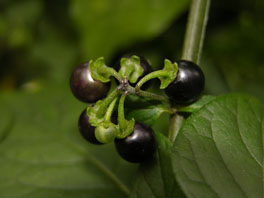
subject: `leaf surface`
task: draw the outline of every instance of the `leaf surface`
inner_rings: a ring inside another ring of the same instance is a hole
[[[202,109],[192,114],[185,122],[177,137],[173,147],[173,156],[172,160],[175,176],[186,194],[190,197],[217,198],[225,198],[229,197],[236,198],[263,198],[263,108],[262,104],[256,99],[250,96],[237,94],[231,94],[229,95],[221,96],[205,105]]]
[[[0,94],[0,109],[6,109],[13,115],[12,127],[7,128],[6,137],[0,141],[0,162],[1,166],[0,173],[0,198],[44,198],[48,197],[53,198],[100,197],[125,197],[128,192],[128,187],[137,165],[127,163],[118,156],[114,148],[113,144],[98,146],[89,144],[81,138],[77,126],[78,117],[85,107],[76,100],[65,90],[50,90],[34,94],[26,93]],[[1,114],[1,125],[4,120]]]
[[[199,110],[200,109],[206,104],[208,103],[216,98],[216,96],[206,95],[203,96],[197,101],[187,106],[180,107],[178,110],[180,112],[185,112],[192,113]]]
[[[137,0],[131,1],[109,0],[88,0],[90,1],[82,0],[73,0],[72,3],[71,15],[75,23],[81,38],[81,45],[84,54],[90,58],[97,58],[97,56],[103,56],[107,59],[109,57],[117,50],[125,46],[131,45],[135,42],[153,38],[170,25],[174,19],[180,15],[187,8],[189,1],[187,0],[178,0],[174,1],[166,0]]]
[[[171,113],[170,109],[167,108],[163,105],[157,105],[153,106],[149,106],[141,109],[134,109],[128,112],[127,117],[129,119],[135,118],[135,120],[142,122],[150,126],[152,125],[158,120],[162,113]]]

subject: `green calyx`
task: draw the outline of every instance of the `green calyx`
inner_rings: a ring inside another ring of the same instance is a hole
[[[165,74],[166,71],[167,75],[158,77],[161,82],[160,89],[164,89],[171,83],[176,79],[178,68],[178,66],[176,62],[172,63],[170,60],[166,59],[165,58],[164,65],[164,66],[162,70]]]
[[[103,120],[103,117],[101,117],[97,116],[98,108],[99,110],[100,104],[103,102],[100,100],[98,101],[97,101],[95,105],[92,105],[88,106],[86,111],[88,116],[89,116],[89,122],[92,124],[90,125],[97,127],[95,126],[99,126],[100,123],[103,122],[104,118]]]
[[[95,104],[88,107],[87,110],[87,114],[89,117],[91,125],[96,127],[100,125],[103,121],[109,121],[111,117],[114,107],[118,97],[119,97],[120,91],[118,88],[115,88],[106,98],[102,100],[98,100]]]
[[[87,108],[87,113],[90,119],[89,120],[92,126],[96,127],[95,132],[95,136],[98,141],[102,143],[109,143],[113,141],[116,137],[119,132],[119,125],[116,125],[111,122],[111,118],[116,102],[118,98],[118,95],[112,93],[118,93],[116,88],[106,99],[98,101],[94,106],[91,106]]]
[[[134,130],[135,121],[133,117],[131,120],[125,120],[126,125],[122,130],[120,129],[117,134],[117,138],[120,139],[122,139],[126,137],[131,134]]]
[[[124,103],[126,96],[127,95],[123,93],[119,101],[118,110],[118,125],[115,125],[115,124],[111,122],[111,117],[114,110],[115,105],[119,96],[118,95],[114,98],[110,104],[107,101],[111,100],[106,98],[106,99],[98,101],[96,104],[87,108],[87,113],[90,119],[89,120],[92,126],[96,127],[95,131],[95,135],[97,140],[102,143],[108,143],[112,142],[116,138],[122,139],[126,137],[132,133],[134,129],[135,121],[133,118],[131,120],[127,120],[125,119],[124,110]],[[107,108],[105,108],[103,112],[102,110],[102,106],[106,105],[107,104]],[[112,93],[107,97],[112,98],[110,96]]]
[[[113,142],[116,137],[117,133],[118,133],[119,129],[118,125],[116,125],[110,122],[103,122],[99,124],[101,125],[97,127],[96,126],[95,132],[95,136],[98,141],[102,143],[108,143]]]
[[[92,59],[89,63],[90,71],[91,71],[91,75],[93,79],[98,80],[104,83],[109,82],[111,80],[111,76],[113,76],[118,80],[120,81],[121,79],[120,75],[112,68],[105,65],[104,59],[105,58],[101,57],[96,60],[97,61],[92,61]]]
[[[119,71],[120,76],[124,79],[126,79],[132,83],[135,83],[138,79],[139,77],[143,75],[144,71],[140,64],[140,59],[139,57],[134,55],[129,58],[122,58],[120,62],[121,67]]]

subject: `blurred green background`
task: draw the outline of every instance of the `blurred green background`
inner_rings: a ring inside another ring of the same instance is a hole
[[[130,187],[137,166],[122,161],[115,152],[112,144],[99,147],[87,144],[78,133],[77,124],[78,116],[86,106],[74,98],[69,89],[69,77],[73,68],[80,63],[103,56],[109,66],[113,66],[121,55],[133,52],[143,55],[151,61],[154,69],[162,68],[164,59],[176,60],[180,59],[190,1],[186,0],[66,0],[62,1],[42,0],[0,0],[0,166],[0,198],[10,197],[45,198],[60,198],[87,197],[88,193],[92,197],[124,197],[124,191],[121,183]],[[221,1],[212,1],[209,19],[200,67],[201,65],[206,77],[206,94],[218,95],[230,92],[242,92],[252,94],[264,102],[264,0],[223,0]],[[168,125],[168,116],[163,116],[154,127],[155,131],[166,133]],[[158,87],[158,82],[153,85]]]
[[[162,67],[164,58],[175,60],[180,58],[187,17],[189,1],[183,0],[174,1],[148,0],[127,1],[121,0],[68,0],[64,1],[38,0],[12,1],[3,0],[0,3],[0,85],[1,91],[15,91],[19,89],[45,89],[49,84],[64,85],[68,86],[69,74],[73,67],[82,62],[99,57],[104,56],[108,64],[112,66],[120,55],[129,52],[136,52],[146,56],[152,62],[155,69]],[[248,92],[264,99],[263,87],[264,83],[264,38],[264,19],[263,15],[264,3],[260,0],[241,0],[227,1],[212,1],[201,66],[206,74],[206,92],[210,94],[221,94],[226,92],[237,91]]]

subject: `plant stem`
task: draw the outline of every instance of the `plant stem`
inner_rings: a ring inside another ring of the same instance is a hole
[[[104,121],[110,121],[111,119],[112,113],[114,109],[116,102],[118,98],[117,96],[111,103],[107,109],[107,110],[104,117]]]
[[[96,114],[97,114],[98,117],[103,117],[105,114],[107,108],[112,101],[117,97],[120,92],[121,91],[117,88],[111,92],[103,101],[102,99],[102,103],[100,105],[98,110]]]
[[[169,140],[173,143],[174,142],[179,131],[183,123],[184,119],[184,117],[179,115],[180,114],[177,114],[173,115],[170,121],[169,133],[168,136]]]
[[[138,91],[144,83],[154,78],[167,76],[171,75],[167,72],[169,71],[159,70],[158,71],[152,72],[145,76],[138,82],[136,86],[136,90]]]
[[[106,66],[102,69],[106,70],[103,72],[106,73],[111,74],[111,76],[115,77],[120,83],[122,79],[119,73],[115,71],[116,70],[107,66]]]
[[[185,35],[184,44],[183,48],[182,59],[191,61],[196,63],[199,64],[202,49],[207,21],[208,17],[209,10],[210,0],[192,0],[188,21],[187,27]],[[170,127],[168,137],[172,143],[174,142],[179,131],[184,120],[184,119],[181,115],[175,114],[171,119],[170,123]]]
[[[118,110],[118,123],[122,132],[123,131],[127,128],[126,127],[127,123],[125,118],[124,109],[124,104],[126,96],[127,95],[123,93],[119,101]]]
[[[210,0],[192,0],[188,21],[187,27],[185,35],[183,51],[182,55],[182,59],[191,61],[195,63],[199,64],[204,38],[205,30],[207,22],[209,10]]]

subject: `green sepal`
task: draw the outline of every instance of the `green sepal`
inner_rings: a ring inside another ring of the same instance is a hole
[[[119,129],[118,125],[116,125],[110,122],[103,122],[98,126],[96,127],[95,132],[95,136],[98,141],[102,143],[108,143],[113,142],[116,137],[117,133],[118,133]]]
[[[91,71],[91,75],[94,80],[98,80],[104,83],[109,82],[111,78],[110,77],[112,76],[111,72],[108,71],[110,70],[114,70],[114,69],[105,65],[104,59],[105,58],[101,57],[96,60],[97,61],[92,61],[92,59],[89,63],[90,71]]]
[[[92,126],[96,127],[100,125],[105,119],[105,115],[110,104],[114,101],[117,96],[118,98],[119,91],[118,89],[114,89],[107,97],[102,100],[99,100],[93,105],[88,106],[86,111],[88,116],[89,116],[89,120]]]
[[[117,135],[117,138],[120,139],[122,139],[126,137],[131,134],[134,130],[135,121],[133,117],[131,120],[126,120],[126,128],[122,130],[121,129]]]
[[[176,79],[178,68],[178,66],[176,62],[172,63],[170,60],[166,59],[165,59],[164,63],[164,67],[163,67],[162,71],[164,71],[168,72],[168,75],[164,76],[162,76],[158,77],[161,82],[160,89],[164,89],[171,83]]]
[[[138,79],[139,77],[143,75],[144,71],[144,70],[140,64],[140,58],[137,56],[134,55],[129,58],[122,58],[120,62],[121,67],[119,71],[119,75],[120,74],[122,78],[127,78],[131,83],[135,83]]]
[[[90,122],[92,126],[96,127],[100,125],[100,122],[101,124],[104,120],[104,116],[103,115],[99,117],[98,118],[97,112],[99,108],[101,103],[102,103],[102,100],[98,100],[95,105],[92,105],[86,108],[88,109],[86,110],[87,114],[89,117],[89,122]]]

